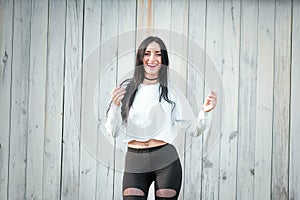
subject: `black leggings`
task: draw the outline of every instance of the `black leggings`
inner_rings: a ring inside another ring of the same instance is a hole
[[[162,146],[144,149],[140,149],[128,148],[125,161],[125,170],[123,178],[123,200],[147,200],[150,185],[154,180],[155,184],[155,200],[171,199],[175,200],[179,198],[178,197],[180,191],[182,178],[182,171],[181,164],[179,159],[178,154],[174,146],[170,144],[167,144]]]

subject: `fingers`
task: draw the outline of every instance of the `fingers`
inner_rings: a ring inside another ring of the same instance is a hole
[[[114,87],[112,94],[112,101],[116,106],[120,106],[121,104],[121,100],[123,99],[126,92],[125,89],[120,86],[119,86],[115,88]]]
[[[212,110],[216,107],[217,101],[217,94],[216,92],[212,91],[210,95],[208,95],[205,102],[203,106],[203,110],[206,112],[208,112]]]
[[[210,95],[207,96],[206,101],[208,103],[212,103],[216,104],[217,100],[217,94],[216,93],[212,91]]]

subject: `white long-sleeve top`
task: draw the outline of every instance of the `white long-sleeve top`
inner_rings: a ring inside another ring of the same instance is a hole
[[[138,89],[132,106],[130,109],[126,125],[122,123],[121,110],[121,106],[115,106],[113,103],[109,110],[105,126],[107,132],[113,137],[123,136],[125,143],[133,140],[142,141],[146,141],[150,139],[162,140],[168,143],[172,143],[176,137],[178,132],[177,128],[183,128],[189,134],[193,136],[198,136],[208,131],[210,126],[211,118],[208,113],[201,111],[199,112],[197,117],[195,117],[187,100],[179,90],[176,91],[169,88],[168,96],[170,100],[175,101],[175,106],[173,110],[172,104],[167,102],[162,98],[161,102],[159,102],[160,91],[159,90],[159,83],[150,85],[140,84]]]

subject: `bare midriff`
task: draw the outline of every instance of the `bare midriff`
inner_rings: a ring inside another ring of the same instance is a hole
[[[167,144],[167,143],[161,140],[151,139],[147,141],[141,141],[133,140],[129,142],[128,143],[128,147],[137,149],[146,148],[150,148],[159,146]]]

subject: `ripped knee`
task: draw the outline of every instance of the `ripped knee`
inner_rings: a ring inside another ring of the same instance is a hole
[[[123,196],[144,196],[144,192],[140,189],[136,188],[126,188],[123,192]]]
[[[159,189],[156,191],[156,195],[157,197],[168,198],[175,197],[177,193],[176,190],[172,189]]]

